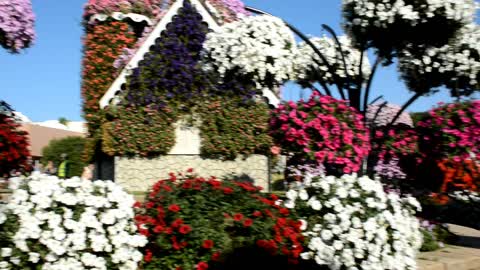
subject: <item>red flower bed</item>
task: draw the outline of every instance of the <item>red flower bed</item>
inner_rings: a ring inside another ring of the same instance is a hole
[[[12,118],[3,114],[0,114],[0,177],[7,175],[13,170],[28,169],[29,166],[27,162],[30,152],[28,148],[29,144],[26,132],[19,130],[20,125],[15,122]]]
[[[259,188],[247,183],[228,181],[220,181],[213,177],[207,179],[189,174],[185,175],[181,174],[176,175],[172,173],[170,179],[162,180],[154,184],[144,204],[136,203],[137,211],[136,220],[139,231],[150,239],[144,251],[145,256],[142,269],[207,269],[224,259],[224,254],[238,248],[255,246],[267,251],[274,255],[287,256],[292,263],[296,261],[302,251],[302,245],[303,237],[300,232],[300,222],[294,220],[287,209],[276,204],[278,197],[261,193]]]

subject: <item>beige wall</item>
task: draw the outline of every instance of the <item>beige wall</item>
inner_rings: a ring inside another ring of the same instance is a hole
[[[193,168],[198,175],[206,177],[213,176],[220,178],[230,174],[241,175],[245,175],[254,180],[255,185],[263,187],[264,190],[268,190],[268,157],[260,155],[253,155],[246,159],[239,158],[235,161],[224,161],[207,159],[203,159],[197,155],[168,155],[153,159],[116,157],[115,160],[115,181],[130,191],[147,191],[157,181],[163,179],[167,179],[170,172],[184,172],[189,168]]]
[[[71,136],[80,136],[84,137],[86,135],[78,132],[74,132],[60,129],[51,128],[33,124],[28,123],[24,123],[21,128],[29,134],[30,147],[31,153],[33,157],[42,157],[42,149],[49,144],[50,141],[54,139],[59,139]]]

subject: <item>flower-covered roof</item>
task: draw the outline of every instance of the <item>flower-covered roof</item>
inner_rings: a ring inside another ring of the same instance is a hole
[[[109,105],[122,90],[127,81],[128,76],[138,67],[140,62],[151,49],[157,40],[178,13],[184,4],[184,0],[175,0],[177,1],[166,0],[162,1],[158,0],[136,0],[138,1],[131,0],[123,2],[134,2],[138,5],[129,5],[130,9],[119,9],[120,5],[116,4],[106,5],[112,1],[102,0],[91,0],[87,3],[85,15],[90,17],[95,16],[98,18],[98,14],[93,15],[92,10],[108,12],[104,15],[108,15],[109,11],[119,20],[118,12],[131,12],[125,15],[135,21],[131,17],[132,12],[143,10],[138,7],[148,2],[161,7],[160,11],[157,12],[155,8],[149,8],[145,14],[156,14],[156,17],[152,19],[153,26],[146,29],[134,48],[125,51],[125,55],[122,55],[115,65],[124,67],[119,73],[117,78],[110,87],[100,101],[100,106],[103,108]],[[202,17],[204,23],[206,23],[211,30],[217,30],[221,24],[236,20],[239,18],[248,14],[240,0],[190,0],[191,3]],[[278,98],[272,93],[263,93],[272,104],[278,104]],[[128,6],[126,4],[120,8],[124,8]],[[143,20],[136,18],[140,21]]]

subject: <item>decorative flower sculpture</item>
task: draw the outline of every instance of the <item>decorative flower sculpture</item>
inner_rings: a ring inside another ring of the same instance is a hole
[[[305,42],[300,43],[295,61],[296,66],[297,80],[302,84],[306,83],[311,83],[319,81],[328,84],[333,84],[340,82],[343,84],[356,82],[361,77],[366,78],[371,74],[370,65],[367,58],[363,59],[361,71],[363,73],[359,75],[359,67],[361,59],[361,52],[352,46],[351,39],[346,36],[338,37],[344,54],[345,60],[345,64],[340,50],[333,39],[326,37],[309,39],[325,57],[335,73],[336,77],[331,73],[327,66],[308,44]]]
[[[296,44],[292,33],[281,19],[270,16],[252,16],[242,18],[237,21],[222,26],[220,30],[208,34],[207,39],[204,44],[205,56],[205,64],[207,69],[213,69],[219,72],[223,79],[230,76],[235,77],[240,76],[249,81],[253,81],[259,89],[266,88],[273,89],[292,78],[294,67]]]

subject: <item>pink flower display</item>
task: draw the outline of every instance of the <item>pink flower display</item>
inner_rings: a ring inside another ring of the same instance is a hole
[[[370,127],[374,127],[387,126],[401,109],[401,107],[395,104],[387,103],[376,103],[368,106],[366,114],[367,121]],[[394,125],[403,124],[407,126],[413,127],[413,123],[412,119],[408,113],[404,111],[400,116],[395,122]]]
[[[342,168],[343,173],[359,172],[363,158],[367,156],[370,149],[369,138],[369,133],[363,122],[363,116],[344,101],[335,99],[329,96],[321,96],[316,93],[307,101],[300,100],[297,104],[291,101],[280,106],[273,113],[270,123],[272,135],[285,153],[290,154],[309,162]]]
[[[22,49],[29,47],[35,39],[35,34],[34,27],[35,17],[32,10],[32,6],[30,0],[2,0],[0,3],[0,45],[13,52],[17,52]]]
[[[154,17],[160,13],[162,9],[168,7],[173,0],[89,0],[85,6],[85,11],[84,16],[89,16],[95,14],[110,14],[114,12],[133,13],[138,13],[143,15],[150,16]]]
[[[418,128],[423,136],[420,137],[421,141],[421,149],[428,155],[439,159],[444,158],[451,158],[456,161],[464,160],[473,157],[480,158],[480,100],[460,103],[442,105],[429,111],[428,115],[421,120],[418,124]]]

